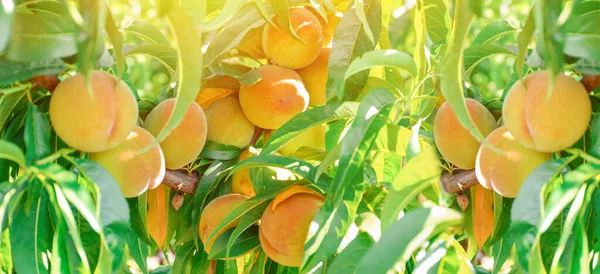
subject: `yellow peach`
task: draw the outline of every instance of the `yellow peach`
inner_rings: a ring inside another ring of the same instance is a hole
[[[326,86],[328,74],[328,64],[331,48],[323,48],[317,59],[309,65],[303,68],[297,70],[297,72],[301,77],[310,97],[309,105],[312,106],[326,105]]]
[[[243,112],[239,103],[238,98],[234,97],[227,97],[213,103],[205,112],[207,121],[208,129],[207,139],[213,141],[223,144],[235,146],[240,148],[244,148],[249,145],[254,133],[255,127],[246,117]]]
[[[215,199],[205,206],[201,214],[198,231],[200,239],[203,242],[205,251],[209,252],[215,240],[225,231],[238,225],[240,220],[238,219],[226,226],[221,230],[217,232],[210,242],[208,243],[209,237],[214,230],[229,213],[238,206],[247,200],[247,196],[236,194],[226,194]]]

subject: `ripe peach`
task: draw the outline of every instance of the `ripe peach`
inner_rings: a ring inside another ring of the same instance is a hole
[[[302,147],[307,147],[312,148],[318,150],[325,150],[325,140],[326,126],[320,126],[314,127],[306,131],[295,137],[281,147],[278,151],[280,153],[284,156],[291,156],[295,152]]]
[[[262,59],[266,58],[262,45],[262,35],[264,31],[264,26],[252,29],[247,33],[237,47],[238,50],[243,53],[254,59]]]
[[[256,196],[255,190],[250,177],[250,170],[247,168],[241,169],[235,172],[232,176],[232,187],[231,192],[241,194],[250,197]],[[254,155],[252,148],[248,148],[242,152],[239,158],[239,162],[249,158]]]
[[[550,71],[538,71],[528,75],[521,81],[516,82],[511,88],[506,96],[502,111],[505,125],[517,141],[526,147],[543,152],[554,152],[562,150],[574,144],[585,132],[591,117],[591,102],[584,86],[575,80],[561,73],[555,77],[554,87],[551,96],[547,98],[549,83]]]
[[[235,91],[224,88],[204,88],[196,95],[195,101],[204,111],[211,105],[215,102],[224,98],[232,94],[236,93]]]
[[[238,219],[226,226],[213,237],[212,241],[208,242],[209,237],[213,231],[228,214],[235,208],[247,200],[247,196],[236,194],[226,194],[211,201],[202,211],[198,230],[200,239],[203,242],[205,251],[209,252],[215,240],[225,231],[238,225],[240,220]]]
[[[293,70],[271,65],[265,65],[256,70],[263,76],[260,81],[250,86],[242,85],[240,89],[239,96],[240,104],[246,117],[254,124],[259,127],[266,129],[274,129],[278,128],[299,113],[303,112],[308,107],[309,95],[305,88],[299,75]]]
[[[455,113],[447,101],[439,108],[434,120],[433,133],[434,131],[434,139],[438,149],[444,158],[451,163],[462,169],[473,169],[475,166],[475,159],[481,143],[475,139],[468,130],[464,128],[457,118]],[[495,119],[489,110],[479,102],[473,99],[467,98],[466,103],[468,111],[480,132],[486,136],[497,127]]]
[[[184,118],[178,126],[172,130],[169,136],[160,143],[162,149],[165,156],[166,167],[170,169],[178,169],[194,161],[198,156],[202,150],[205,144],[207,136],[207,121],[204,113],[200,106],[194,102],[190,106],[187,111]],[[144,127],[156,137],[167,123],[175,104],[175,99],[171,98],[164,101],[157,105],[148,115],[144,123]]]
[[[269,205],[263,214],[259,230],[259,238],[263,249],[269,258],[280,264],[288,266],[299,266],[301,265],[305,242],[308,235],[310,225],[313,219],[324,203],[326,198],[306,187],[296,185],[279,194]]]
[[[136,126],[130,133],[124,141],[114,148],[100,152],[89,154],[89,159],[98,163],[106,169],[114,178],[119,185],[125,197],[129,198],[138,196],[148,189],[156,188],[162,181],[165,171],[165,162],[161,148],[157,145],[142,154],[137,155],[138,151],[148,146],[154,141],[154,137],[148,132],[140,127]]]
[[[86,80],[81,73],[68,78],[58,84],[51,97],[49,111],[51,123],[57,134],[63,141],[73,148],[86,152],[97,152],[113,148],[125,140],[136,125],[138,114],[138,106],[134,95],[128,86],[111,74],[101,71],[91,71],[90,76],[91,86],[93,90],[93,99],[89,95]]]
[[[272,63],[284,67],[294,69],[305,67],[314,61],[320,52],[323,41],[323,30],[318,18],[306,8],[293,8],[289,10],[291,28],[294,29],[301,42],[296,38],[283,27],[275,19],[274,21],[278,27],[278,29],[270,25],[265,25],[262,39],[262,43],[265,55]]]
[[[310,96],[310,106],[326,105],[326,86],[328,74],[328,64],[331,48],[323,48],[317,59],[309,65],[303,68],[297,70],[297,72],[301,77],[306,88]]]
[[[216,142],[241,148],[245,148],[250,142],[253,136],[255,127],[246,117],[243,112],[239,103],[238,98],[234,97],[227,97],[213,103],[205,112],[207,121],[208,129],[207,139]]]
[[[482,144],[477,155],[475,169],[477,177],[481,185],[489,189],[493,189],[499,194],[505,197],[513,198],[517,196],[522,184],[533,170],[546,161],[552,159],[551,154],[536,151],[525,147],[515,140],[515,139],[505,126],[501,126],[486,137],[486,141],[496,148],[502,150],[504,154],[502,155],[496,152],[491,148]]]

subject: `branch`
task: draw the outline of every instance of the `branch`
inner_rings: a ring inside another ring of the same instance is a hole
[[[440,180],[443,187],[446,192],[451,193],[458,193],[463,192],[476,185],[479,184],[474,170],[463,170],[455,172],[451,175],[445,171],[442,175]]]
[[[163,184],[177,191],[190,194],[194,194],[200,179],[200,175],[196,172],[189,174],[184,170],[172,170],[166,169],[165,175],[162,184]]]
[[[33,83],[35,87],[43,87],[47,90],[52,93],[56,87],[60,82],[59,78],[55,75],[38,75],[33,77],[32,82]]]
[[[593,91],[596,88],[600,87],[600,75],[584,75],[582,79],[581,78],[581,82],[589,93]]]

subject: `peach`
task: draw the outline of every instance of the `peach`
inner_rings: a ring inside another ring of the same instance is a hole
[[[591,119],[591,102],[584,86],[575,80],[561,73],[555,77],[554,86],[551,96],[547,97],[549,86],[550,71],[538,71],[528,75],[521,81],[516,82],[507,93],[502,110],[505,125],[517,141],[526,147],[543,152],[555,152],[568,148],[580,139],[585,132]]]
[[[223,144],[235,146],[239,148],[244,148],[249,145],[254,133],[255,127],[246,117],[241,107],[237,97],[226,97],[214,103],[209,107],[205,111],[208,128],[207,139],[213,141]]]
[[[325,141],[326,125],[317,126],[303,132],[289,141],[278,150],[281,155],[289,157],[295,152],[302,147],[307,147],[312,148],[318,150],[325,150]]]
[[[219,230],[209,243],[208,239],[213,231],[230,212],[249,198],[246,196],[235,194],[226,194],[215,199],[205,206],[201,214],[198,231],[200,239],[203,242],[205,251],[209,253],[214,241],[225,231],[238,225],[240,220],[238,219],[226,226],[220,231]]]
[[[242,109],[248,120],[257,126],[266,129],[274,129],[278,128],[288,121],[294,116],[304,111],[308,107],[309,95],[303,84],[299,75],[293,70],[271,65],[266,65],[256,69],[262,76],[261,81],[249,86],[243,85],[240,87],[239,98]]]
[[[196,95],[195,102],[204,110],[206,109],[215,102],[235,93],[235,91],[229,89],[223,88],[204,88]]]
[[[163,140],[160,144],[165,157],[166,167],[169,169],[178,169],[192,162],[197,158],[204,147],[207,136],[207,121],[204,112],[197,103],[193,102],[188,108],[184,117],[180,124],[172,130],[169,136]],[[170,98],[157,105],[148,115],[143,125],[152,135],[157,136],[166,124],[170,116],[175,104],[175,98]]]
[[[129,198],[138,196],[148,189],[156,188],[162,181],[165,171],[165,161],[161,149],[158,145],[154,146],[149,150],[139,155],[136,154],[140,150],[147,147],[154,142],[154,137],[148,132],[140,127],[135,127],[123,142],[111,149],[99,152],[89,154],[89,159],[96,162],[105,168],[113,177],[119,185],[125,197]]]
[[[328,64],[331,48],[323,48],[317,59],[309,65],[303,68],[297,70],[297,72],[301,77],[310,97],[309,105],[312,106],[326,105],[326,86],[328,74]]]
[[[253,184],[250,177],[250,170],[247,168],[241,169],[235,172],[232,176],[232,187],[231,192],[241,194],[249,197],[253,197],[256,195]],[[239,162],[249,158],[256,154],[249,148],[242,152],[239,158]]]
[[[244,37],[237,47],[238,51],[239,51],[254,59],[262,59],[266,58],[262,45],[262,35],[264,31],[264,25],[260,27],[250,30]]]
[[[301,265],[304,249],[305,242],[309,232],[309,227],[315,216],[325,202],[325,198],[309,188],[296,185],[279,194],[269,205],[263,214],[259,229],[259,238],[263,249],[269,258],[278,263],[284,265],[297,267]]]
[[[93,71],[89,74],[94,97],[90,97],[85,77],[81,74],[77,74],[64,80],[56,87],[50,100],[49,112],[52,125],[59,137],[72,148],[86,152],[98,152],[113,148],[125,140],[136,125],[138,114],[138,106],[134,95],[128,86],[111,74],[101,71]]]
[[[305,67],[314,61],[319,54],[323,41],[323,30],[318,18],[306,8],[291,8],[289,11],[291,28],[295,31],[300,40],[295,37],[279,24],[277,19],[273,20],[279,28],[274,27],[269,24],[265,25],[262,38],[262,44],[265,55],[272,63],[284,67],[294,69]]]
[[[204,80],[202,84],[202,88],[223,88],[235,91],[239,91],[240,87],[240,84],[238,80],[230,76],[224,75],[219,75],[204,79]]]
[[[480,146],[480,142],[475,139],[468,130],[464,128],[457,118],[455,113],[447,101],[439,108],[434,120],[433,126],[434,140],[439,151],[446,160],[456,166],[462,169],[473,169],[475,165],[476,156]],[[488,109],[476,100],[468,98],[465,101],[470,115],[480,132],[486,136],[497,127],[494,117]]]
[[[492,189],[502,196],[512,198],[517,196],[522,184],[533,170],[543,163],[552,159],[551,154],[537,151],[528,148],[520,144],[507,129],[506,126],[501,126],[486,137],[486,141],[494,147],[499,149],[503,152],[503,156],[488,146],[482,144],[477,155],[475,169],[477,177],[481,185],[489,189]]]

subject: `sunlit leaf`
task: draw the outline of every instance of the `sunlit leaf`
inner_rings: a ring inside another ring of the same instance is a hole
[[[473,47],[475,45],[489,43],[494,41],[504,36],[518,31],[518,29],[509,21],[495,21],[483,27],[474,39],[472,43]]]
[[[376,50],[368,52],[352,61],[345,74],[344,79],[348,79],[353,75],[362,71],[375,67],[381,66],[394,67],[406,70],[414,77],[417,73],[417,67],[411,56],[405,53],[394,50]]]
[[[596,12],[597,13],[590,13],[580,16],[572,16],[565,25],[565,32],[566,36],[564,48],[564,52],[568,55],[593,59],[598,60],[600,59],[600,50],[597,46],[600,41],[600,28],[596,27],[600,24],[600,13]]]
[[[4,1],[0,3],[0,52],[3,52],[5,47],[9,40],[11,33],[15,4],[11,1]]]
[[[111,42],[113,47],[113,51],[115,56],[119,78],[123,75],[125,67],[125,62],[123,54],[123,49],[124,39],[122,34],[119,30],[114,19],[111,11],[109,7],[106,7],[106,16],[105,29],[108,37]]]
[[[16,145],[8,141],[0,139],[0,158],[7,159],[12,161],[18,164],[23,167],[27,166],[26,165],[26,159],[24,154],[22,150]]]
[[[359,265],[360,260],[367,252],[375,242],[368,233],[363,232],[358,235],[335,259],[328,269],[328,273],[355,273]]]
[[[210,21],[200,26],[200,30],[206,32],[210,31],[215,30],[223,26],[231,20],[234,16],[247,1],[248,0],[228,0],[223,7],[216,17]]]
[[[27,80],[37,75],[48,74],[57,74],[65,69],[66,65],[61,59],[54,59],[30,62],[20,62],[2,59],[0,62],[0,85],[7,85],[17,81]]]
[[[529,14],[528,18],[522,30],[517,37],[517,42],[519,51],[515,63],[516,70],[519,75],[523,75],[523,67],[529,44],[534,34],[535,26],[534,13],[532,9]]]
[[[497,45],[491,44],[480,44],[469,47],[464,50],[464,65],[465,69],[468,74],[473,70],[478,63],[487,58],[497,55],[501,54],[511,56],[515,56],[512,52],[505,48]]]
[[[130,25],[123,29],[124,32],[128,32],[138,36],[146,41],[157,44],[169,45],[169,43],[164,35],[151,23],[147,21],[141,20],[136,20],[138,21],[133,21]]]
[[[135,48],[125,54],[124,57],[126,57],[137,54],[142,54],[147,55],[154,58],[159,61],[173,74],[177,69],[178,59],[176,50],[170,46],[166,45],[158,44],[145,44],[147,45],[142,45]]]

